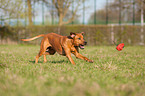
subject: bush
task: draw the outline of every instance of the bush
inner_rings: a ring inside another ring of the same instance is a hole
[[[28,38],[41,34],[45,34],[53,32],[58,34],[66,36],[69,35],[70,32],[77,32],[75,33],[81,32],[85,32],[85,36],[84,37],[90,46],[91,45],[111,45],[113,44],[112,39],[114,36],[114,41],[118,41],[116,42],[119,43],[123,42],[127,45],[136,45],[140,43],[140,26],[114,26],[112,29],[112,26],[102,25],[68,25],[66,26],[60,26],[62,27],[56,26],[43,26],[19,27],[10,27],[9,30],[14,35],[8,34],[4,36],[2,32],[0,34],[3,38],[4,37],[8,35],[14,37],[11,39],[18,41],[16,42],[20,41],[21,38]],[[34,44],[39,44],[41,40],[42,39],[38,39],[27,43]],[[113,30],[113,35],[112,35],[111,31],[112,32]],[[25,42],[21,42],[19,43],[23,43]],[[145,42],[145,39],[144,40]]]

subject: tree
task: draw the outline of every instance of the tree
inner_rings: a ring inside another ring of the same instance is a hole
[[[58,23],[59,26],[63,25],[68,24],[73,21],[75,17],[79,7],[81,3],[82,3],[86,0],[52,0],[52,2],[56,9],[58,13],[57,12],[59,19],[59,25]],[[72,13],[71,17],[66,21],[63,20],[67,14],[67,13],[69,9],[72,4],[72,3],[76,3],[74,4],[76,5],[74,11]]]
[[[10,19],[23,18],[24,16],[24,9],[23,2],[20,0],[0,0],[0,14],[1,12],[0,17],[1,15],[0,21],[4,21]]]
[[[33,18],[32,5],[35,3],[41,1],[46,3],[46,0],[26,0],[27,2],[28,10],[28,14],[29,26],[32,26],[33,25],[32,16]]]

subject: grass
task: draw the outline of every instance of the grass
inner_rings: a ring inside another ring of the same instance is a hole
[[[73,56],[76,66],[72,65],[65,56],[61,56],[57,54],[51,56],[47,56],[47,63],[43,63],[43,55],[39,60],[39,64],[34,64],[35,57],[39,50],[39,46],[29,45],[0,45],[0,92],[1,96],[145,96],[145,90],[144,92],[145,86],[145,47],[141,46],[129,46],[124,48],[123,51],[117,51],[114,46],[86,46],[85,50],[81,50],[80,53],[89,58],[93,59],[95,63],[89,63],[82,60],[77,59]]]

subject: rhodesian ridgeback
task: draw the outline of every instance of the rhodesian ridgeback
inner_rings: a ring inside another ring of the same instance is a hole
[[[71,31],[70,36],[62,36],[55,33],[49,33],[45,35],[43,34],[37,36],[29,39],[20,39],[23,41],[30,41],[40,37],[44,37],[43,38],[41,42],[40,50],[37,56],[36,55],[35,63],[39,63],[38,62],[39,57],[43,55],[44,57],[44,62],[48,61],[46,59],[46,55],[54,55],[56,52],[67,57],[74,66],[75,64],[75,63],[72,58],[71,55],[71,53],[75,55],[76,57],[77,58],[85,60],[89,62],[93,63],[93,60],[91,60],[87,58],[79,53],[79,48],[82,49],[84,49],[84,45],[88,44],[87,43],[84,39],[83,36],[84,32],[80,33],[72,33]]]

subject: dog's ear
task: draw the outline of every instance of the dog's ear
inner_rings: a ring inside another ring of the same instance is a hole
[[[70,32],[71,39],[72,37],[73,39],[76,35],[76,33]]]
[[[81,32],[82,35],[86,34],[84,33],[86,32]]]

